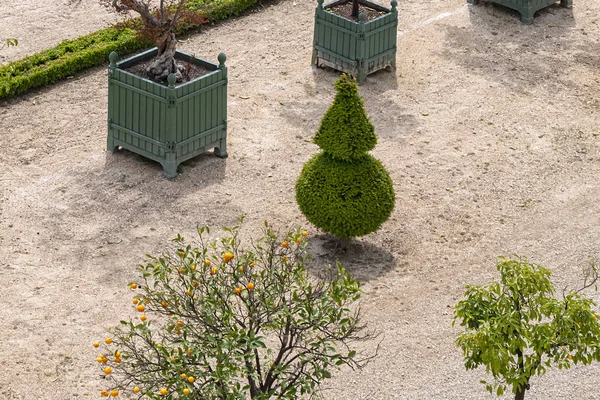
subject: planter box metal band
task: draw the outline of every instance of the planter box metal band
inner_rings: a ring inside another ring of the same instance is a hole
[[[521,14],[522,23],[531,24],[535,13],[536,12],[559,1],[562,7],[571,8],[572,6],[572,0],[489,0],[489,1],[515,10]],[[481,0],[467,0],[467,4],[478,4]]]
[[[326,9],[348,2],[343,0],[323,5],[324,0],[318,0],[315,16],[312,64],[318,66],[324,65],[356,76],[359,84],[364,82],[368,74],[384,68],[396,69],[396,52],[398,17],[396,0],[391,1],[391,10],[366,0],[359,0],[360,4],[382,12],[386,14],[367,22],[363,13],[359,14],[359,22],[353,22]]]
[[[118,146],[161,163],[166,178],[174,178],[177,174],[177,168],[180,163],[214,148],[214,154],[220,157],[227,157],[226,135],[227,131],[227,69],[225,65],[225,54],[219,54],[219,65],[177,51],[177,59],[196,64],[208,69],[210,73],[175,87],[175,75],[171,74],[168,79],[168,87],[128,72],[123,69],[141,62],[154,58],[158,52],[155,48],[117,63],[117,53],[111,53],[108,75],[108,127],[107,150],[113,152]]]

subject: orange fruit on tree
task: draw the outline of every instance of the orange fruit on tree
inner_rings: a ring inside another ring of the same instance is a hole
[[[110,344],[112,343],[112,339],[110,338],[106,338],[105,341],[106,344]]]
[[[182,373],[181,376],[182,379],[186,379],[187,375],[184,373]]]
[[[181,251],[177,253],[182,257],[186,256],[185,255],[185,252],[184,251]]]
[[[184,395],[188,395],[190,392],[191,391],[187,388],[185,388],[184,387],[183,392]]]
[[[167,395],[168,392],[166,388],[162,387],[164,388],[159,389],[161,390],[159,391],[160,395],[164,396]]]
[[[572,355],[569,354],[567,357],[569,360],[572,360],[573,356],[572,358]]]
[[[178,321],[177,320],[176,325],[180,327],[183,326],[183,322],[182,321]]]
[[[136,387],[133,388],[133,392],[135,393],[139,393],[140,392],[140,388],[136,386]]]
[[[109,392],[105,390],[102,390],[100,393],[102,397],[107,397],[109,396]]]
[[[227,263],[233,259],[234,257],[234,255],[232,253],[228,252],[224,254],[223,257],[224,262]]]
[[[104,368],[104,373],[107,375],[111,374],[112,370],[112,368],[111,367],[108,367]]]
[[[163,308],[167,308],[168,307],[168,303],[165,301],[164,300],[161,304]]]
[[[103,363],[102,362],[104,358],[103,355],[99,355],[97,358],[97,360],[99,363]]]
[[[302,236],[305,237],[309,234],[308,233],[307,231],[302,231]]]
[[[195,380],[196,379],[192,376],[190,376],[187,378],[188,382],[193,383]]]
[[[238,270],[241,274],[242,272],[243,274],[244,270],[243,266],[240,266]]]
[[[242,289],[239,285],[238,288],[237,286],[234,290],[234,293],[239,295],[241,293]]]
[[[181,268],[178,268],[178,272],[179,274],[183,274],[184,272],[185,271]]]
[[[138,299],[134,298],[132,302],[134,305],[137,305],[139,301]]]
[[[146,315],[141,315],[140,318],[141,321],[144,322],[145,322],[147,318]]]
[[[108,358],[104,356],[102,356],[102,360],[101,362],[105,364],[108,362]]]
[[[195,264],[191,266],[191,270],[194,271],[196,271],[196,265]]]
[[[207,259],[205,261],[204,259],[204,263],[206,266],[210,266],[211,265],[211,261]]]
[[[137,285],[136,283],[132,283],[131,282],[130,287],[132,290],[137,289]]]
[[[188,289],[187,288],[186,293],[189,297],[190,295],[191,297],[192,293],[190,289]]]
[[[138,304],[137,307],[137,311],[140,312],[144,312],[145,310],[145,306],[142,304]]]
[[[218,271],[218,268],[216,267],[212,267],[210,271],[211,275],[215,275]]]
[[[99,341],[98,343],[97,341],[93,343],[93,345],[95,348],[99,347]]]
[[[247,283],[246,288],[250,291],[252,291],[255,287],[254,283],[250,282],[248,282],[248,285]]]
[[[302,239],[301,238],[297,238],[296,241],[296,243],[299,243],[297,244],[301,243]]]
[[[283,248],[287,248],[289,244],[287,241],[283,241],[281,244],[281,245]]]
[[[119,394],[118,390],[114,389],[116,390],[112,390],[110,393],[111,396],[113,397],[117,397]]]

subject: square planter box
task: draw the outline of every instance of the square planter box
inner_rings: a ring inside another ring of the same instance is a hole
[[[517,11],[521,14],[522,23],[531,24],[535,13],[536,12],[559,1],[563,7],[570,8],[572,7],[572,0],[488,0],[495,3]],[[481,0],[467,0],[467,4],[478,4]]]
[[[108,127],[107,150],[114,152],[118,146],[161,163],[165,176],[170,179],[177,175],[177,168],[180,163],[214,148],[215,155],[223,158],[227,156],[226,136],[227,130],[227,70],[225,64],[226,56],[222,53],[218,55],[219,65],[191,56],[183,52],[177,51],[177,58],[185,62],[190,62],[201,66],[212,72],[188,82],[175,86],[175,76],[170,74],[168,87],[128,72],[123,69],[154,57],[158,54],[155,48],[117,63],[118,55],[114,52],[109,56],[110,62],[108,74]]]
[[[359,22],[353,22],[326,9],[344,3],[348,0],[337,1],[323,5],[324,0],[318,0],[315,16],[312,64],[317,66],[325,65],[340,71],[348,73],[356,77],[359,84],[364,82],[368,74],[384,68],[396,69],[396,52],[398,17],[396,0],[391,1],[391,10],[366,0],[359,0],[360,4],[387,13],[366,23],[364,14],[359,14]]]

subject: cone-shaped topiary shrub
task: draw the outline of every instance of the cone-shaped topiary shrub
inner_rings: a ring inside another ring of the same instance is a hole
[[[374,148],[377,141],[373,126],[368,119],[364,109],[363,101],[358,94],[356,81],[345,74],[333,84],[338,92],[332,105],[326,113],[314,138],[314,142],[322,149],[336,159],[350,161],[361,157]]]
[[[306,163],[296,184],[296,199],[301,210],[308,220],[319,228],[336,236],[343,238],[362,236],[377,230],[389,217],[394,207],[395,199],[393,184],[387,172],[380,162],[366,152],[376,145],[375,129],[366,116],[362,100],[358,94],[358,87],[354,79],[345,74],[334,85],[338,92],[332,105],[326,113],[314,138],[315,143],[323,150]]]

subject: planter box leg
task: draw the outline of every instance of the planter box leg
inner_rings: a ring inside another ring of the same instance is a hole
[[[175,157],[175,153],[173,152],[168,152],[167,154],[166,152],[166,157],[165,161],[161,163],[163,167],[163,175],[168,179],[172,179],[176,177],[177,175],[177,168],[178,164]]]
[[[572,0],[561,0],[561,6],[569,9],[572,8]]]
[[[533,22],[534,12],[530,9],[526,9],[528,10],[524,10],[521,14],[521,19],[524,24],[532,24]]]
[[[116,146],[114,145],[114,141],[113,137],[111,133],[109,133],[107,140],[107,151],[112,153],[116,152],[115,151]]]
[[[220,142],[219,147],[215,147],[214,150],[214,154],[218,157],[223,158],[227,158],[228,156],[226,143],[226,139],[221,139]]]
[[[384,69],[389,72],[396,71],[396,61],[394,60],[389,63],[391,64]]]
[[[358,85],[362,85],[366,80],[367,76],[367,74],[364,68],[360,68],[358,72],[357,83]]]

